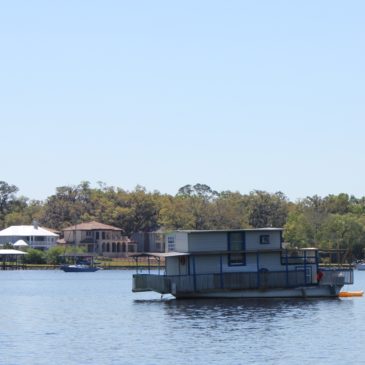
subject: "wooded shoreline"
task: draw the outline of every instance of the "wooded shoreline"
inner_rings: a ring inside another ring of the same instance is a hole
[[[94,220],[121,228],[127,236],[137,232],[167,231],[181,229],[231,229],[273,227],[284,227],[284,242],[291,247],[316,247],[324,249],[344,249],[348,251],[349,260],[364,258],[365,238],[365,197],[358,198],[344,193],[322,197],[315,195],[292,202],[281,192],[270,193],[265,191],[255,190],[245,194],[235,191],[223,191],[219,192],[204,184],[186,185],[180,188],[175,195],[164,194],[157,191],[149,192],[142,186],[138,186],[132,191],[99,183],[99,187],[92,187],[89,182],[82,182],[78,185],[57,187],[55,194],[50,196],[44,201],[33,200],[19,195],[19,188],[0,180],[0,229],[13,225],[22,225],[31,224],[33,220],[37,220],[41,226],[58,230],[74,224]]]

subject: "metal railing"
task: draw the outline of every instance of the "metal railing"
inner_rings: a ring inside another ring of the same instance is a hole
[[[260,289],[290,288],[300,286],[319,285],[337,285],[341,286],[353,283],[353,271],[350,269],[322,269],[323,275],[319,284],[317,281],[310,278],[305,270],[301,270],[270,272],[271,271],[228,273],[198,274],[196,275],[178,275],[174,276],[168,275],[163,276],[150,274],[137,274],[133,275],[133,291],[155,291],[162,294],[171,293],[182,293],[201,292],[219,290],[237,290]]]
[[[320,282],[323,285],[345,285],[349,284],[350,285],[354,283],[353,269],[339,268],[320,268],[320,270],[323,274],[323,276]]]

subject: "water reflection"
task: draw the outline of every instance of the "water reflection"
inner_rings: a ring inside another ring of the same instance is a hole
[[[251,320],[255,318],[273,318],[277,316],[285,315],[289,313],[293,315],[308,311],[313,312],[317,311],[326,303],[341,303],[344,301],[337,299],[235,299],[181,299],[177,300],[169,298],[164,298],[160,299],[156,299],[134,300],[135,305],[155,305],[162,306],[166,315],[176,318],[191,319],[195,320],[201,318],[218,318],[222,317],[226,318],[239,316],[241,319]]]

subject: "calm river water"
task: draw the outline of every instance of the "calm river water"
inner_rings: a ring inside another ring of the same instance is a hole
[[[0,334],[0,364],[10,365],[135,364],[160,364],[183,365],[190,364],[365,364],[365,297],[325,300],[167,300],[154,293],[144,293],[132,294],[131,289],[131,277],[134,271],[101,271],[94,273],[66,273],[57,270],[53,271],[0,271],[1,301]],[[345,288],[349,290],[365,289],[365,272],[355,271],[355,285]]]

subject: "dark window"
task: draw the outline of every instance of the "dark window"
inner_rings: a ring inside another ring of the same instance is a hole
[[[294,265],[315,264],[317,261],[317,251],[315,250],[283,250],[281,254],[281,264],[284,265]]]
[[[102,232],[102,239],[105,239],[105,232]]]
[[[99,232],[96,232],[96,240],[100,239],[99,238]]]
[[[264,235],[260,235],[260,244],[270,244],[270,235],[266,235],[268,234]]]
[[[228,265],[231,266],[240,266],[245,265],[245,254],[242,252],[238,252],[240,251],[244,251],[245,249],[245,239],[244,232],[232,232],[228,233],[228,251],[232,251],[231,252],[228,256]],[[237,253],[233,252],[237,250]]]

